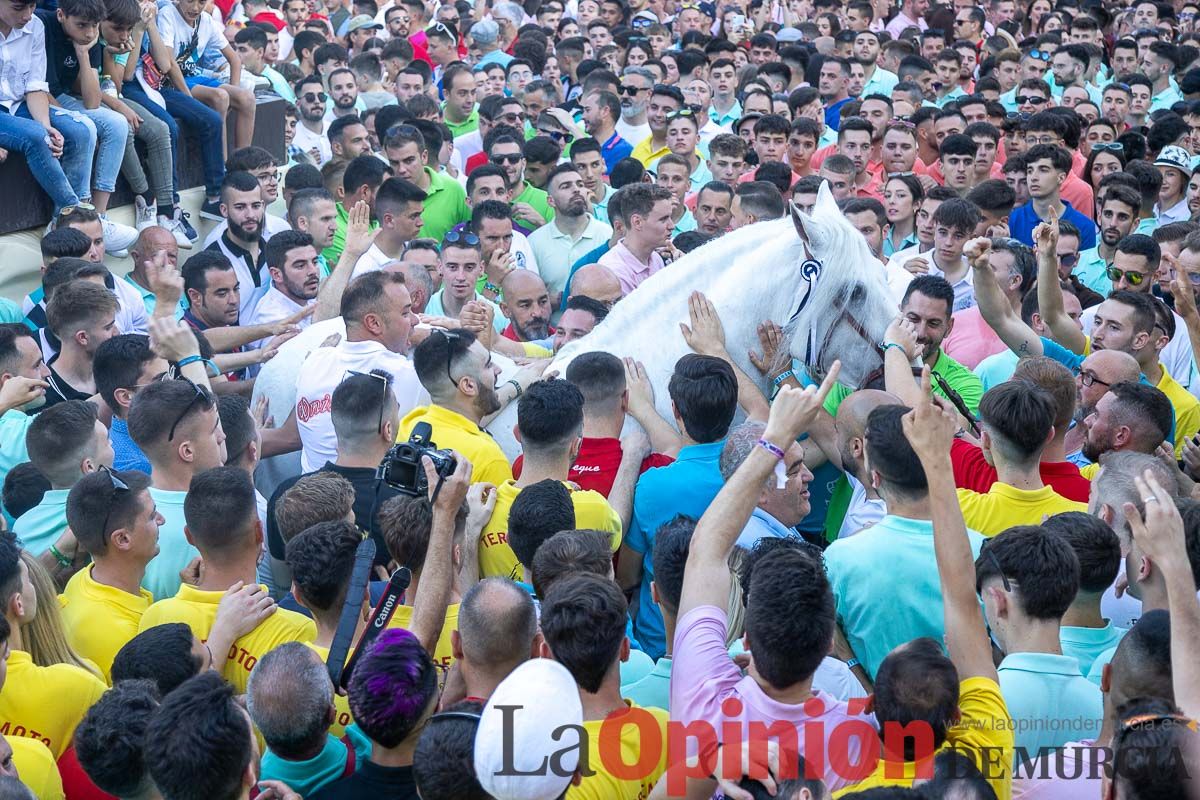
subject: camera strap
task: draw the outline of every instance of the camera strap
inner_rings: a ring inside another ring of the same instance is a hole
[[[346,661],[361,614],[362,600],[369,581],[377,546],[368,535],[357,546],[348,588],[337,627],[327,660],[327,669],[335,686],[339,686]]]
[[[371,614],[367,625],[352,654],[346,660],[344,654],[348,649],[358,620],[346,633],[342,658],[346,661],[334,686],[346,688],[354,668],[361,655],[380,634],[386,629],[410,584],[412,576],[408,567],[402,566],[394,571],[385,587],[384,592]],[[347,617],[344,613],[331,649],[329,664],[334,664],[335,649],[343,633]]]

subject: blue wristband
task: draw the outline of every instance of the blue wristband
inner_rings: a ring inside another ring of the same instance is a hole
[[[186,357],[177,362],[176,366],[181,369],[184,367],[194,363],[203,362],[203,357],[197,354]]]
[[[794,370],[789,369],[776,377],[773,381],[773,385],[777,388],[781,386],[781,384],[789,378],[794,378],[795,376]]]

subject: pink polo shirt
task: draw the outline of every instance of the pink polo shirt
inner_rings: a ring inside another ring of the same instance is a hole
[[[1061,199],[1070,203],[1072,207],[1090,219],[1094,220],[1094,192],[1091,186],[1072,172],[1068,174],[1062,185],[1060,192]]]
[[[725,610],[714,606],[702,606],[690,611],[679,619],[674,641],[670,695],[671,721],[686,724],[704,722],[720,741],[727,735],[722,726],[732,724],[740,726],[740,741],[746,741],[751,723],[761,723],[768,728],[778,722],[796,725],[798,751],[815,771],[819,768],[828,787],[836,790],[861,780],[863,776],[850,776],[847,764],[858,764],[864,748],[879,748],[873,714],[851,713],[846,703],[814,690],[812,698],[801,705],[784,704],[766,695],[752,676],[744,676],[729,656],[725,643],[727,618]],[[687,742],[688,752],[696,751],[697,740]]]
[[[616,276],[620,284],[623,294],[627,295],[645,280],[665,266],[663,259],[656,251],[651,254],[649,264],[641,262],[625,245],[623,239],[600,258],[598,263],[610,269]]]
[[[977,305],[953,314],[954,325],[950,333],[943,341],[941,349],[955,360],[972,370],[988,356],[1007,351],[1007,347],[996,333],[984,320]]]

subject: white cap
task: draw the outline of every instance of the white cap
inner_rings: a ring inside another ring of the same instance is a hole
[[[583,711],[576,683],[567,669],[555,661],[541,658],[530,660],[519,666],[499,684],[484,708],[475,739],[474,760],[476,776],[482,788],[497,800],[557,800],[570,785],[577,767],[580,747],[587,744],[578,740],[578,734],[565,730],[567,726],[582,726]],[[546,759],[554,753],[563,753],[560,759]]]

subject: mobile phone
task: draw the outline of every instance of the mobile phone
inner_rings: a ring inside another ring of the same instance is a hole
[[[746,17],[741,14],[733,14],[731,25],[733,30],[742,31],[745,29]]]

